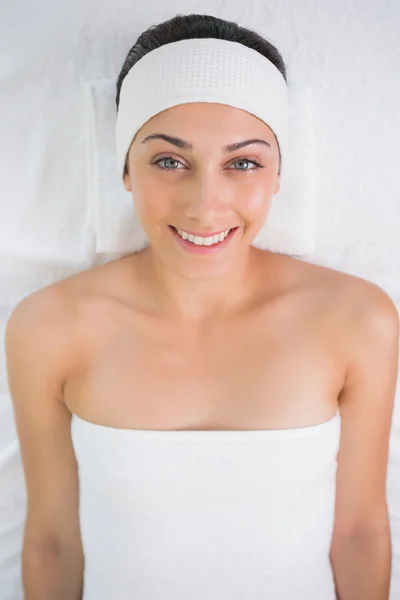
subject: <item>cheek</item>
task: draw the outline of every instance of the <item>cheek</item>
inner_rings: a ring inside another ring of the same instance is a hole
[[[133,198],[136,210],[141,219],[163,218],[170,211],[172,200],[172,194],[169,194],[168,189],[164,186],[155,178],[148,176],[134,176],[132,191]]]
[[[256,219],[263,216],[268,209],[271,201],[269,192],[267,188],[261,185],[257,185],[243,195],[240,201],[241,212],[250,219]]]

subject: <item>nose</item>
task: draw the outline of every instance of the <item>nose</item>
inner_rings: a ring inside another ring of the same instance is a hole
[[[217,225],[226,220],[227,213],[229,209],[230,199],[229,191],[223,184],[221,180],[208,174],[202,176],[194,177],[189,186],[185,191],[186,195],[183,210],[183,216],[189,220],[198,222],[207,227]]]

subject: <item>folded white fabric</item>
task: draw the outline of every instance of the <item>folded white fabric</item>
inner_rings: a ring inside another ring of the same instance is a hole
[[[115,99],[116,87],[115,80],[108,79],[85,82],[85,104],[87,131],[88,208],[85,229],[95,234],[95,248],[97,253],[126,254],[140,250],[149,243],[136,214],[132,194],[126,191],[120,179],[115,141],[116,113]],[[311,255],[314,250],[316,215],[314,152],[311,90],[293,81],[288,81],[289,95],[289,129],[284,158],[284,175],[281,180],[281,190],[275,196],[265,225],[253,242],[256,247],[295,256]]]

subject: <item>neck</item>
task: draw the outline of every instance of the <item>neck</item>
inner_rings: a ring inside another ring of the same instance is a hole
[[[166,317],[183,321],[188,325],[200,325],[206,322],[218,321],[243,309],[250,301],[256,289],[260,287],[259,277],[260,251],[253,247],[249,247],[240,255],[235,257],[234,261],[218,273],[212,267],[212,256],[210,260],[210,269],[206,268],[205,259],[201,270],[193,266],[192,274],[185,263],[186,272],[166,263],[154,249],[151,245],[141,253],[141,263],[139,267],[142,280],[146,280],[146,285],[151,295],[151,301],[155,304],[154,309]]]

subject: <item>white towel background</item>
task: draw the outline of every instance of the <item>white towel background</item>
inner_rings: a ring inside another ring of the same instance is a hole
[[[88,149],[86,89],[88,82],[104,82],[116,79],[126,54],[142,30],[177,13],[201,12],[233,20],[263,32],[281,51],[288,65],[288,80],[295,78],[312,92],[312,131],[315,166],[305,184],[315,186],[315,230],[313,250],[307,259],[370,279],[388,290],[400,308],[400,177],[398,143],[400,136],[400,13],[398,3],[391,0],[301,1],[254,0],[247,2],[220,0],[177,0],[172,4],[157,0],[140,4],[127,0],[14,0],[10,2],[0,1],[0,337],[10,312],[20,298],[35,289],[101,261],[112,259],[117,253],[98,253],[94,230],[87,227],[93,195],[87,196],[91,179]],[[20,554],[25,510],[23,479],[2,350],[0,354],[0,600],[22,600]],[[388,496],[393,539],[393,564],[391,600],[400,599],[400,409],[397,395],[391,440],[388,477]],[[311,220],[303,219],[297,228],[306,227],[305,238],[312,230]],[[300,197],[311,200],[313,194],[308,192]]]
[[[148,239],[138,220],[131,193],[126,191],[118,175],[115,147],[116,93],[115,80],[86,82],[85,90],[85,107],[88,149],[88,217],[85,227],[95,235],[96,253],[127,253],[141,249]],[[261,248],[298,256],[310,254],[314,251],[316,218],[315,178],[316,174],[312,93],[298,82],[290,82],[290,140],[282,171],[280,192],[274,197],[265,225],[254,241],[254,245]]]

